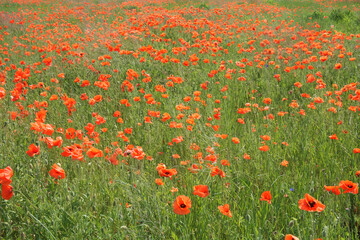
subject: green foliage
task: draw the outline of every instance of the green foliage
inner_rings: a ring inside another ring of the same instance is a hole
[[[210,8],[207,4],[203,2],[204,3],[202,3],[197,7],[200,9],[204,9],[209,10]]]
[[[329,15],[329,20],[330,20],[335,24],[340,27],[343,28],[345,32],[348,32],[355,33],[360,31],[360,17],[359,13],[346,9],[336,8],[331,11]]]
[[[350,19],[354,17],[354,14],[353,16],[352,11],[348,10],[336,9],[334,9],[330,12],[329,17],[330,19],[337,22],[344,20],[346,18]]]
[[[314,12],[310,14],[307,18],[310,18],[314,20],[319,20],[324,18],[324,14],[320,12],[316,11],[314,11]]]
[[[123,9],[131,11],[132,10],[136,10],[137,11],[140,9],[136,6],[132,5],[126,5],[128,6],[124,6]]]
[[[8,13],[17,12],[20,7],[21,9],[21,4],[17,3],[8,2],[2,3],[0,1],[0,12]]]

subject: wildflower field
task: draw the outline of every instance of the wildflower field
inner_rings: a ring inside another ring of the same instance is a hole
[[[0,239],[295,239],[360,239],[360,205],[358,193],[360,150],[360,2],[353,0],[209,0],[141,0],[126,1],[104,0],[0,0]]]

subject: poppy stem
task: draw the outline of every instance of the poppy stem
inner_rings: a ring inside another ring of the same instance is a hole
[[[355,195],[351,194],[350,195],[350,231],[354,238],[356,234],[355,230],[355,226],[354,211],[354,199]]]
[[[313,228],[313,233],[315,237],[316,235],[316,222],[315,221],[317,220],[314,220],[314,216],[313,215],[315,214],[311,214],[311,224]]]
[[[33,215],[29,212],[27,213],[37,222],[43,227],[44,227],[45,230],[49,233],[52,238],[52,239],[56,239],[49,229],[38,219]]]

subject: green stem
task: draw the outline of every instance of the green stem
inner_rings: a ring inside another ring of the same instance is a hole
[[[356,232],[355,230],[355,226],[354,209],[354,197],[356,197],[352,194],[350,194],[350,231],[352,235],[352,237],[355,237]]]

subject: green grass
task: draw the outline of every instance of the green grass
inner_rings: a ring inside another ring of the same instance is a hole
[[[342,8],[345,3],[337,3],[327,7],[314,1],[270,1],[198,2],[176,1],[119,2],[101,1],[89,3],[57,2],[18,6],[14,3],[7,3],[4,12],[19,12],[13,23],[8,18],[0,22],[0,79],[6,73],[6,84],[0,85],[7,93],[0,101],[0,170],[10,165],[14,172],[11,184],[14,188],[14,196],[8,201],[0,199],[0,239],[284,239],[286,234],[292,234],[302,239],[357,239],[359,235],[358,195],[344,194],[337,196],[326,191],[323,185],[336,186],[342,179],[358,182],[359,156],[352,151],[359,146],[359,112],[350,111],[348,107],[360,105],[350,98],[360,91],[357,85],[348,91],[349,84],[359,82],[359,50],[356,2],[349,3],[349,10]],[[51,137],[63,137],[63,146],[49,149],[43,139],[48,136],[30,129],[40,109],[47,109],[45,124],[52,124],[55,131]],[[115,141],[124,153],[128,145],[141,146],[146,156],[142,161],[126,154],[118,155],[119,165],[112,165],[105,157],[114,154]],[[298,203],[308,193],[327,206],[323,212],[317,213],[300,210]],[[178,195],[190,196],[192,205],[190,214],[182,216],[173,213],[173,202]],[[84,162],[62,156],[63,147],[82,143]],[[31,68],[29,79],[22,79],[23,99],[14,101],[18,70]],[[104,156],[90,159],[86,154],[85,136],[98,149],[103,150]],[[48,173],[54,163],[60,164],[67,176],[56,183]],[[179,173],[171,179],[159,176],[156,168],[160,162]],[[204,199],[193,195],[193,185],[208,185],[211,194]],[[67,139],[59,129],[80,129],[82,138]],[[99,80],[100,74],[110,74],[108,90],[93,85]],[[70,115],[62,99],[65,95],[76,100],[75,110]],[[25,152],[32,143],[40,145],[40,154],[30,158]],[[92,105],[80,98],[84,92],[91,99],[102,94],[103,100]],[[217,206],[229,204],[233,218],[222,215]],[[226,177],[211,176],[211,164],[224,170]],[[100,141],[87,134],[87,123],[94,124]],[[261,152],[263,134],[270,136],[269,151]],[[264,191],[271,191],[271,205],[258,199]],[[194,53],[199,59],[197,65],[182,65]],[[133,85],[133,91],[121,91],[126,79]],[[180,63],[159,61],[159,56],[179,59]],[[128,142],[119,137],[126,128],[133,128],[132,134],[126,134]],[[131,80],[126,76],[130,68],[140,76]],[[181,77],[182,83],[169,84],[171,76]],[[204,159],[211,153],[217,156],[216,164]],[[325,62],[319,61],[325,50],[332,53]],[[157,90],[159,84],[166,88],[167,99]],[[153,123],[144,123],[150,111],[159,112],[150,118]],[[202,168],[197,173],[188,170],[193,163]],[[51,66],[46,67],[42,60],[49,57],[53,58]],[[145,94],[152,94],[154,104],[146,103]],[[170,122],[182,123],[183,128],[170,128]],[[252,111],[242,115],[237,109],[250,107]],[[96,125],[96,113],[107,121]],[[324,103],[314,103],[315,109],[310,108],[316,97],[322,98]],[[315,82],[307,83],[307,74],[315,75]],[[120,110],[123,124],[112,115]],[[159,177],[166,184],[160,187],[154,182]],[[114,49],[121,44],[120,50],[133,51],[128,55]],[[196,90],[201,92],[200,101],[194,100]],[[88,80],[91,86],[81,87],[82,80]],[[180,135],[184,141],[170,145]],[[18,112],[15,120],[10,119],[10,112]],[[146,72],[151,78],[151,82],[143,81]],[[119,103],[126,98],[132,107]],[[230,166],[221,165],[221,160],[229,160]],[[232,142],[233,136],[240,139],[239,145]],[[279,165],[284,159],[289,162],[287,167]],[[49,101],[51,95],[57,95],[59,100]],[[219,71],[212,78],[208,74],[213,70]],[[336,63],[342,63],[341,69],[333,69]],[[43,88],[31,86],[40,82],[44,84]],[[264,104],[264,98],[271,98],[271,104]],[[329,139],[331,134],[337,134],[338,140]],[[49,106],[36,107],[45,100]],[[243,158],[245,152],[251,156],[250,161]],[[162,122],[167,112],[172,118]],[[215,134],[228,134],[225,140]],[[225,77],[226,72],[231,72],[231,80]],[[185,96],[191,96],[191,101],[184,102]],[[180,110],[180,103],[190,108]],[[141,101],[135,102],[133,97],[141,97]],[[301,88],[294,86],[298,81],[302,84]],[[201,151],[203,159],[195,158]],[[303,93],[309,94],[310,98],[301,97]],[[239,118],[244,119],[245,124],[238,123]],[[144,51],[150,44],[153,50]],[[254,64],[250,67],[243,58]],[[292,68],[303,64],[306,68]],[[273,77],[280,74],[280,82]],[[275,54],[266,54],[272,48]],[[309,61],[315,55],[318,61]],[[180,155],[180,159],[173,158],[174,154]],[[191,149],[195,143],[199,150]],[[299,106],[290,105],[295,100]],[[64,79],[57,76],[64,72]],[[305,116],[298,113],[305,109]],[[219,125],[219,132],[212,128]],[[201,87],[207,82],[207,90]],[[107,55],[112,58],[100,60]],[[243,76],[247,81],[238,81]],[[332,106],[337,113],[330,112]],[[201,118],[194,118],[196,112]]]
[[[16,3],[2,3],[1,5],[0,3],[1,11],[6,12],[17,12],[18,10],[21,6],[20,4]]]
[[[290,17],[295,21],[306,28],[310,24],[318,23],[321,29],[328,29],[332,26],[334,26],[334,30],[348,34],[360,32],[359,24],[360,18],[359,7],[359,3],[356,1],[321,1],[315,2],[311,0],[301,0],[291,1],[281,0],[279,1],[266,0],[262,1],[266,4],[273,5],[284,8],[291,11]],[[284,16],[288,17],[286,10]]]

